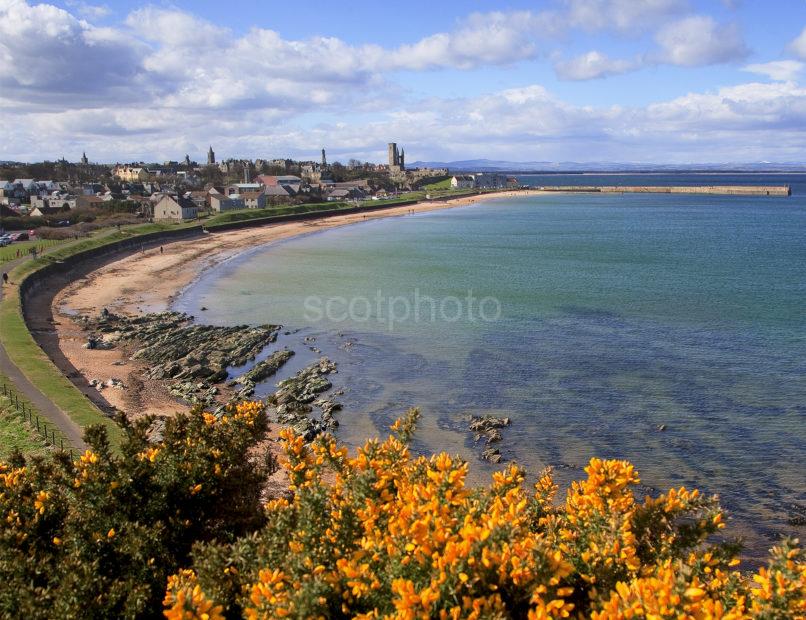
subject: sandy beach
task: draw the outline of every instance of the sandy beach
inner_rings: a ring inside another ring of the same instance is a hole
[[[107,388],[101,393],[109,405],[131,415],[157,414],[166,415],[185,410],[186,406],[170,395],[160,381],[142,381],[141,376],[145,365],[130,359],[125,350],[88,350],[83,347],[87,336],[73,318],[76,314],[95,315],[105,308],[117,314],[133,314],[165,311],[179,293],[207,269],[249,248],[312,232],[369,220],[470,205],[484,200],[539,194],[539,190],[515,190],[446,201],[430,201],[378,211],[257,227],[210,234],[203,238],[175,242],[155,248],[114,260],[67,286],[54,297],[53,308],[58,345],[62,353],[86,380],[98,379],[104,381],[113,378],[122,380],[126,388]]]

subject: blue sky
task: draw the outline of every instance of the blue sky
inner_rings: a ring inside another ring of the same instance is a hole
[[[806,160],[806,0],[561,0],[501,2],[245,2],[158,2],[54,0],[50,3],[0,0],[0,159],[78,158],[83,150],[96,162],[201,158],[212,143],[219,157],[277,157],[314,158],[323,145],[333,158],[383,161],[388,140],[404,145],[408,161],[486,158],[532,161],[682,163]]]

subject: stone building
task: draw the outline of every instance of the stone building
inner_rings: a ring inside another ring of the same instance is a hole
[[[182,221],[196,219],[198,213],[197,206],[188,198],[163,195],[154,206],[154,221]]]
[[[211,209],[216,212],[221,212],[245,208],[244,202],[238,194],[227,195],[219,194],[211,194],[209,197]]]
[[[208,151],[207,158],[207,165],[214,165],[215,163],[215,154],[212,148],[212,146],[210,146]]]

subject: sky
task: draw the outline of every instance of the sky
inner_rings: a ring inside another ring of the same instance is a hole
[[[219,161],[228,157],[316,159],[324,146],[331,160],[385,161],[387,142],[394,141],[405,149],[407,161],[449,161],[483,158],[514,161],[672,163],[806,162],[806,0],[663,0],[365,1],[186,1],[162,2],[58,0],[39,4],[25,0],[0,0],[0,161],[78,160],[84,151],[92,162],[192,160],[203,161],[211,144]]]

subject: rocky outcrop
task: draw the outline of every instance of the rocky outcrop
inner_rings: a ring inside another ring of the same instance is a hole
[[[266,359],[258,363],[250,370],[235,379],[232,383],[242,386],[238,393],[240,397],[244,398],[254,393],[254,389],[257,384],[272,376],[294,355],[294,351],[285,349],[274,352]]]
[[[190,404],[201,404],[207,406],[211,406],[216,404],[216,397],[219,393],[219,389],[215,386],[205,381],[198,382],[187,381],[171,384],[168,389],[171,394]]]
[[[328,398],[317,398],[318,395],[330,389],[333,385],[327,376],[337,371],[337,365],[326,357],[322,357],[318,361],[299,371],[295,376],[280,382],[277,389],[266,401],[274,406],[278,423],[292,427],[308,441],[312,440],[318,434],[339,424],[333,417],[333,413],[341,408],[340,404]],[[314,405],[322,411],[320,419],[312,417]]]
[[[243,365],[253,358],[267,345],[275,341],[279,327],[270,325],[226,327],[194,324],[190,315],[176,312],[166,312],[133,317],[121,316],[110,313],[103,313],[96,319],[82,318],[84,325],[89,330],[103,335],[99,340],[115,343],[135,343],[138,347],[131,357],[154,363],[149,376],[159,379],[202,379],[215,382],[225,379],[227,375],[227,367]]]
[[[510,418],[486,415],[484,416],[471,416],[468,427],[474,434],[474,442],[478,443],[484,439],[485,446],[481,454],[482,459],[495,463],[501,462],[502,458],[500,451],[495,445],[502,440],[502,435],[500,429],[509,426],[511,422]]]
[[[214,404],[218,389],[212,385],[227,380],[229,367],[244,365],[255,358],[266,346],[275,341],[279,327],[274,325],[225,327],[195,324],[191,315],[175,312],[153,313],[133,317],[117,315],[104,311],[96,318],[82,317],[78,319],[90,333],[89,340],[97,343],[103,342],[113,346],[130,345],[134,348],[131,358],[145,360],[150,365],[145,374],[146,378],[176,381],[168,387],[172,394],[190,403]],[[271,376],[293,353],[288,351],[279,351],[243,375],[247,391],[252,390],[261,376]]]

